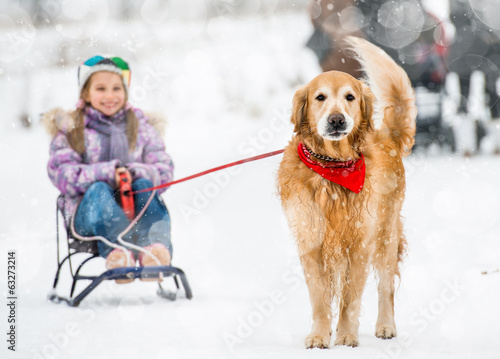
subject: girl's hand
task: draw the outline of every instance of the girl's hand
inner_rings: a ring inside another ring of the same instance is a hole
[[[127,180],[131,183],[132,183],[132,177],[129,171],[124,167],[117,167],[115,171],[115,178],[116,188],[119,188],[120,186],[120,174],[125,172]]]

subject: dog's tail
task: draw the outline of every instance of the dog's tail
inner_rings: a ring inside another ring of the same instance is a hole
[[[366,76],[365,80],[377,99],[374,111],[374,120],[379,128],[380,135],[389,136],[400,156],[404,156],[409,154],[414,143],[416,110],[414,92],[407,74],[391,57],[378,47],[361,38],[349,36],[346,41],[360,63]],[[376,123],[382,120],[382,124]]]

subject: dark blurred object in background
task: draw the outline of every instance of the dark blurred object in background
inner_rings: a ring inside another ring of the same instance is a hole
[[[459,110],[461,112],[467,112],[467,99],[469,95],[471,73],[477,70],[483,72],[486,78],[485,88],[487,95],[486,101],[490,109],[492,118],[500,118],[500,103],[497,92],[496,83],[499,76],[500,52],[500,2],[496,2],[481,0],[452,0],[450,4],[450,19],[456,30],[454,41],[449,48],[449,53],[447,57],[447,66],[449,71],[457,73],[459,77],[462,99]]]
[[[360,77],[359,64],[346,53],[343,44],[343,38],[348,35],[352,35],[364,37],[383,49],[403,67],[408,74],[414,86],[423,86],[429,89],[438,90],[443,83],[446,72],[444,56],[444,30],[437,18],[426,11],[419,0],[401,1],[373,0],[312,0],[310,4],[311,18],[315,29],[313,35],[307,44],[316,54],[324,71],[335,69],[349,73],[356,77]]]
[[[345,72],[357,77],[363,75],[359,70],[360,66],[358,62],[349,55],[346,51],[343,39],[349,35],[364,37],[363,30],[364,24],[364,16],[357,6],[357,0],[329,0],[325,1],[317,0],[310,1],[310,11],[312,22],[314,26],[314,32],[307,44],[316,54],[323,71],[335,70]]]
[[[28,114],[27,113],[23,113],[20,117],[20,120],[22,127],[27,128],[31,128],[32,124],[32,120]]]

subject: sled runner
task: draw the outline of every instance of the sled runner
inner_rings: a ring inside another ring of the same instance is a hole
[[[179,268],[171,266],[124,267],[115,268],[107,271],[99,275],[85,275],[80,273],[83,267],[90,261],[100,257],[97,248],[97,241],[82,241],[75,238],[71,231],[64,216],[64,200],[60,195],[57,200],[56,212],[57,242],[57,255],[58,265],[56,274],[54,280],[52,292],[49,294],[48,299],[55,303],[64,302],[71,306],[75,307],[100,284],[106,280],[148,278],[154,279],[172,277],[178,292],[180,290],[179,279],[184,290],[186,298],[191,299],[192,293],[185,273]],[[69,297],[59,296],[56,291],[62,268],[67,262],[72,280]],[[59,220],[60,216],[63,220],[66,234],[67,255],[62,259],[61,248],[65,242],[60,237],[60,227]],[[162,297],[171,300],[175,300],[177,296],[176,292],[168,291],[163,288],[160,281],[157,294]],[[75,293],[76,286],[79,281],[90,281],[89,285],[79,293]],[[89,256],[79,264],[75,263],[73,255],[85,253]]]

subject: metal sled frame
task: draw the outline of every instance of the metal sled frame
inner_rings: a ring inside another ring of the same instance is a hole
[[[53,289],[47,298],[54,303],[65,302],[69,305],[75,307],[101,283],[106,280],[148,278],[172,277],[178,290],[180,289],[178,277],[179,278],[184,290],[186,298],[192,299],[192,292],[185,274],[181,269],[171,266],[124,267],[108,270],[101,274],[93,276],[81,275],[80,272],[84,265],[95,258],[100,258],[97,250],[97,246],[95,242],[81,242],[74,238],[71,233],[71,229],[66,227],[66,240],[68,248],[68,255],[61,260],[60,247],[59,218],[60,214],[64,218],[64,210],[58,205],[62,199],[59,195],[56,205],[56,220],[57,254],[58,266],[53,285]],[[61,270],[66,262],[68,262],[72,279],[72,283],[69,297],[60,296],[56,294],[56,290],[59,280]],[[81,262],[74,272],[73,268],[72,257],[80,253],[86,253],[91,256]],[[157,294],[162,297],[171,300],[176,300],[176,293],[163,290],[160,281]],[[78,294],[74,296],[77,282],[81,280],[91,280],[90,284]]]

